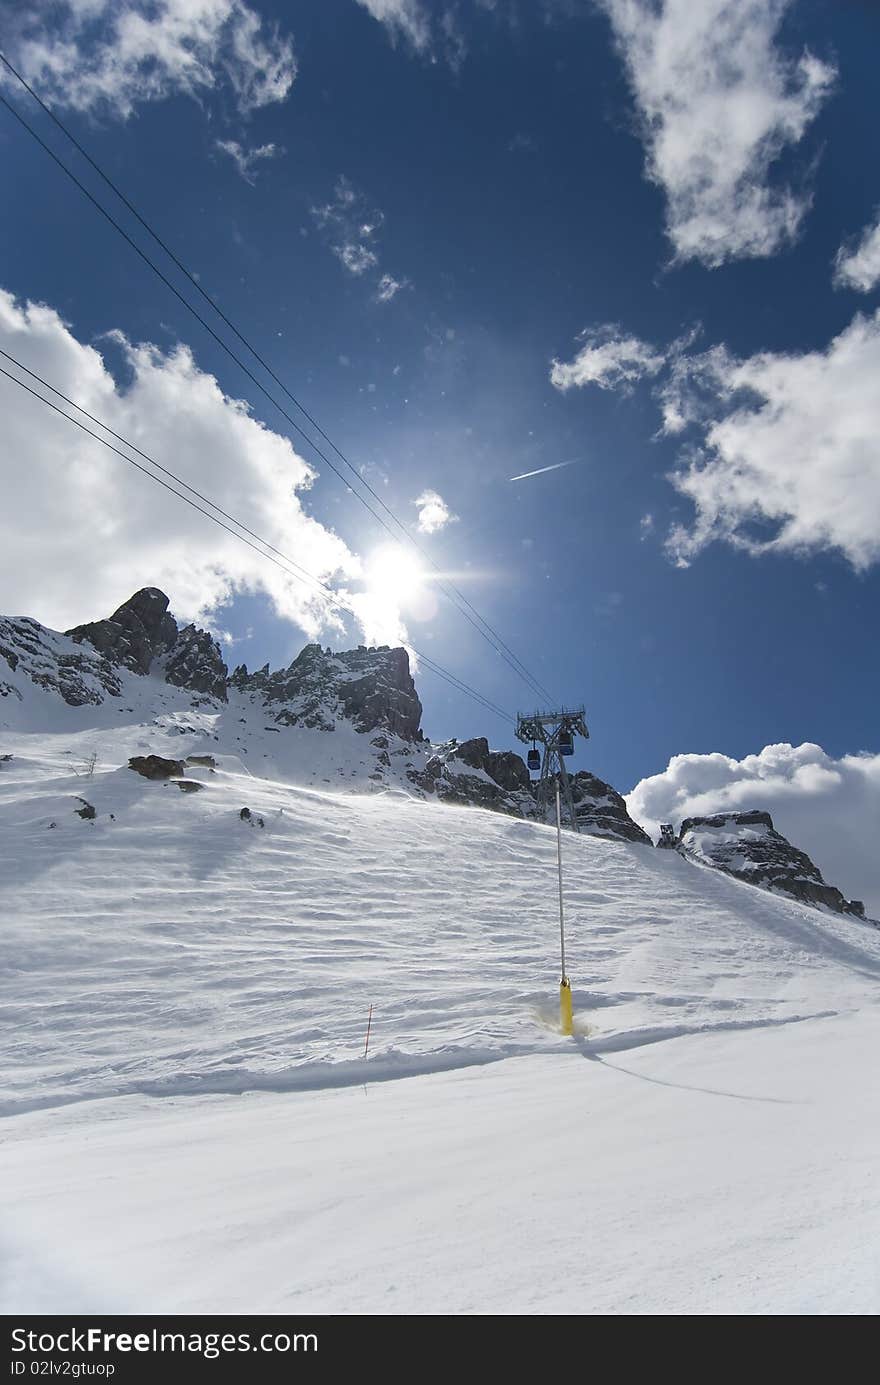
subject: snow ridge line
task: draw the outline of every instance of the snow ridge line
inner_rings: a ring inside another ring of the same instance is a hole
[[[408,1054],[392,1048],[380,1058],[333,1062],[311,1062],[276,1072],[261,1073],[236,1069],[213,1074],[183,1073],[155,1081],[136,1080],[112,1090],[82,1092],[66,1096],[60,1093],[37,1097],[0,1101],[0,1121],[20,1115],[77,1104],[135,1096],[163,1098],[244,1095],[261,1091],[277,1094],[341,1089],[490,1065],[511,1059],[573,1052],[571,1041],[562,1038],[552,1045],[511,1044],[496,1050],[452,1046],[427,1054]],[[845,1012],[830,1009],[778,1018],[727,1020],[716,1023],[645,1028],[593,1038],[581,1031],[575,1035],[576,1049],[584,1056],[624,1052],[682,1037],[731,1031],[783,1027],[835,1017]]]

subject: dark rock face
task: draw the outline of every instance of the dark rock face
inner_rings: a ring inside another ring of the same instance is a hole
[[[110,661],[142,675],[148,674],[153,659],[170,650],[178,636],[177,624],[167,612],[169,601],[167,596],[156,588],[144,588],[137,592],[107,619],[80,625],[66,632],[77,644],[86,640]]]
[[[685,819],[682,823],[676,848],[688,859],[717,868],[751,884],[785,894],[806,904],[824,906],[840,913],[863,914],[859,901],[847,901],[839,890],[825,882],[821,873],[808,856],[794,847],[774,827],[769,812],[756,811],[732,812]]]
[[[571,777],[572,796],[580,830],[590,834],[618,839],[652,846],[651,838],[629,815],[623,797],[611,786],[586,770],[581,770]]]
[[[459,744],[454,753],[454,757],[473,768],[482,770],[502,788],[510,792],[529,791],[530,777],[525,763],[519,755],[511,751],[491,751],[486,737],[476,737]]]
[[[408,655],[404,649],[384,646],[374,650],[363,648],[333,656],[345,669],[345,677],[339,686],[339,695],[345,714],[353,720],[358,731],[365,732],[384,727],[408,742],[420,739],[422,708],[410,671]]]
[[[112,665],[120,666],[140,675],[148,674],[155,659],[163,660],[166,680],[176,686],[226,700],[227,669],[216,640],[207,632],[190,625],[179,631],[176,622],[168,612],[169,598],[156,588],[144,588],[137,592],[107,619],[78,626],[66,633],[77,643],[87,641]]]
[[[38,687],[58,695],[70,706],[99,705],[107,695],[118,696],[121,690],[118,666],[100,654],[89,644],[81,650],[72,649],[70,641],[48,630],[30,617],[0,619],[0,655],[11,670],[23,673]],[[14,686],[0,683],[0,691],[5,696],[11,693],[21,700],[21,694]]]
[[[334,654],[316,644],[306,646],[288,668],[271,673],[267,666],[250,676],[245,665],[237,667],[229,682],[236,690],[261,694],[270,715],[281,725],[301,725],[313,729],[333,731],[338,716],[351,720],[359,733],[385,729],[408,741],[419,741],[422,709],[410,672],[407,651],[384,646],[376,649],[363,648]]]
[[[118,608],[109,619],[76,626],[63,637],[29,618],[0,619],[0,656],[13,672],[25,673],[34,684],[61,697],[73,707],[102,703],[107,696],[121,696],[123,670],[143,676],[152,669],[164,672],[167,681],[182,688],[226,700],[226,667],[214,637],[190,625],[181,632],[167,610],[169,598],[155,588],[144,588]],[[22,695],[11,685],[0,683],[1,695]]]
[[[190,624],[180,631],[164,663],[165,680],[174,685],[208,695],[222,701],[227,700],[227,667],[222,657],[218,642],[209,633]]]
[[[519,817],[534,815],[535,807],[528,772],[522,759],[513,752],[492,752],[485,737],[479,737],[460,743],[454,740],[434,747],[422,770],[409,770],[408,777],[417,787],[447,803],[476,806]]]
[[[185,772],[185,761],[170,759],[155,755],[133,757],[128,760],[128,767],[137,773],[150,780],[164,780],[174,777],[183,776]]]
[[[420,788],[450,803],[471,804],[516,816],[541,817],[535,798],[535,788],[524,760],[512,751],[491,751],[486,737],[477,737],[461,743],[453,741],[435,747],[423,770],[409,772],[409,779]],[[629,817],[624,800],[612,787],[585,770],[571,777],[572,794],[579,828],[582,832],[651,846],[651,838]]]
[[[505,789],[512,792],[530,792],[531,781],[528,769],[521,756],[512,751],[490,751],[488,759],[487,770],[491,777]]]
[[[456,745],[453,743],[453,756],[472,768],[486,770],[490,753],[488,741],[485,737],[477,737],[460,743]]]

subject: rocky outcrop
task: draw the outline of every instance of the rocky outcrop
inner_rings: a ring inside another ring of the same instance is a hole
[[[227,667],[222,657],[218,642],[209,633],[190,624],[180,631],[164,662],[165,679],[171,684],[224,701],[227,697]]]
[[[796,848],[775,829],[769,812],[755,810],[726,812],[708,816],[687,818],[682,822],[676,847],[687,859],[722,870],[738,879],[783,894],[807,904],[824,906],[837,912],[864,916],[864,907],[860,901],[848,901],[839,890],[825,882],[820,871],[806,854]]]
[[[491,751],[487,739],[480,736],[461,743],[454,740],[433,748],[423,770],[408,772],[411,783],[447,802],[474,805],[517,816],[535,818],[553,815],[540,809],[535,796],[536,787],[522,758],[512,751]],[[583,833],[651,846],[651,839],[629,816],[623,798],[609,785],[587,771],[571,776],[572,795],[579,829]]]
[[[216,641],[210,634],[191,625],[180,631],[168,610],[168,597],[156,588],[143,588],[117,609],[109,619],[83,624],[61,635],[28,617],[0,619],[0,657],[13,673],[23,674],[37,686],[60,697],[70,706],[98,705],[108,697],[120,697],[127,672],[142,676],[153,672],[175,686],[222,700],[226,698],[227,670]],[[0,681],[0,695],[21,699],[21,689]]]
[[[152,754],[147,756],[138,756],[130,758],[128,762],[128,767],[137,773],[150,780],[166,780],[170,778],[185,775],[185,763],[181,760],[171,759]]]
[[[474,768],[482,770],[497,784],[503,789],[512,792],[529,791],[530,775],[525,763],[519,755],[511,751],[491,751],[486,737],[477,737],[458,744],[453,757]]]
[[[384,646],[377,649],[358,648],[332,657],[343,666],[344,676],[339,686],[339,696],[346,716],[352,719],[358,731],[367,732],[383,727],[407,741],[419,741],[423,738],[420,726],[423,709],[410,672],[408,655],[404,649]]]
[[[477,806],[521,817],[534,815],[536,805],[531,790],[528,771],[522,759],[513,752],[492,752],[485,737],[479,737],[460,743],[455,739],[432,747],[422,770],[408,770],[409,781],[428,794],[448,803]]]
[[[58,695],[70,706],[98,705],[108,696],[118,696],[121,690],[119,667],[88,644],[80,648],[70,639],[48,629],[29,617],[0,619],[0,656],[13,673],[23,674],[39,688]],[[21,693],[13,684],[0,683],[0,694],[21,700]]]
[[[76,643],[88,642],[110,663],[141,675],[147,675],[160,659],[166,682],[225,701],[228,671],[217,642],[209,633],[190,624],[181,630],[168,612],[169,598],[157,588],[142,588],[124,603],[107,619],[78,626],[66,633]]]
[[[612,786],[584,769],[571,776],[572,796],[579,827],[582,832],[652,846],[651,837],[629,816],[624,799]]]
[[[178,626],[168,612],[169,598],[156,588],[144,588],[137,592],[107,619],[80,625],[66,632],[75,643],[86,640],[110,662],[142,675],[149,673],[153,659],[168,652],[178,637]]]
[[[244,664],[234,670],[229,684],[237,690],[261,695],[272,718],[280,724],[333,732],[337,718],[348,718],[358,732],[367,733],[382,729],[397,735],[404,741],[417,742],[423,738],[420,728],[422,707],[413,682],[405,649],[384,646],[374,649],[364,647],[335,654],[316,644],[306,646],[287,668],[270,673],[268,665],[251,675]]]

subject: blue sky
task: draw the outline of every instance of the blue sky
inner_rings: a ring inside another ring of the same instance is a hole
[[[557,699],[585,703],[594,739],[577,760],[625,790],[681,752],[744,757],[778,741],[817,741],[831,757],[877,748],[880,463],[876,312],[880,265],[870,237],[877,218],[875,54],[880,15],[870,4],[706,0],[716,20],[702,32],[682,3],[467,3],[193,0],[84,9],[0,5],[5,49],[429,552]],[[0,142],[8,199],[0,230],[0,285],[8,298],[3,346],[66,391],[187,478],[338,586],[383,546],[389,537],[297,435],[291,442],[318,475],[297,501],[313,528],[289,528],[283,485],[268,481],[256,431],[233,439],[205,377],[281,437],[287,424],[3,109]],[[338,647],[363,640],[362,629],[322,629],[218,545],[206,522],[135,478],[109,493],[99,464],[47,437],[39,408],[3,380],[3,407],[17,414],[5,485],[21,502],[5,545],[7,605],[59,625],[101,614],[115,594],[160,581],[184,616],[198,611],[231,637],[228,661],[285,663],[311,635]],[[533,707],[535,697],[427,580],[417,602],[399,613],[411,642],[506,709]],[[497,746],[513,744],[510,729],[422,670],[417,677],[431,737],[487,733]],[[185,37],[166,68],[146,47],[125,65],[116,25],[134,14]],[[67,159],[63,139],[7,79],[0,90]],[[423,533],[416,499],[435,492],[455,519]],[[46,498],[69,460],[87,490]],[[62,38],[78,47],[80,66],[66,73],[50,62]],[[67,548],[55,538],[73,511],[89,519]],[[113,200],[79,159],[70,163],[109,207]],[[329,529],[345,544],[347,568],[335,566]],[[509,477],[573,459],[572,465],[512,483]],[[90,344],[103,354],[105,377],[80,349]],[[202,435],[196,396],[218,431]],[[177,59],[196,51],[201,77]],[[180,342],[193,356],[169,367]],[[28,301],[58,316],[28,316]]]

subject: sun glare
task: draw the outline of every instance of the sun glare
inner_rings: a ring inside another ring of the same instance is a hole
[[[368,591],[377,597],[393,599],[398,605],[405,606],[417,598],[425,580],[424,569],[416,556],[394,545],[389,545],[374,552],[366,564],[365,577]]]
[[[352,597],[369,643],[404,643],[407,637],[406,620],[413,619],[421,623],[433,620],[437,613],[438,603],[427,573],[417,556],[397,544],[388,544],[374,551],[364,564],[363,574],[364,590]]]

